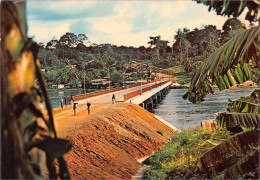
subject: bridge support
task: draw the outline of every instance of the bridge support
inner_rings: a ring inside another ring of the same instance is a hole
[[[145,109],[149,111],[153,110],[156,105],[161,102],[161,101],[166,95],[169,91],[169,87],[170,83],[169,83],[165,86],[161,88],[159,87],[155,88],[155,92],[149,91],[146,95],[146,93],[139,97],[133,100],[135,101],[134,103],[138,104]]]

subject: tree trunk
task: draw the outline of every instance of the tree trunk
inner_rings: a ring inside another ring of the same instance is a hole
[[[1,47],[1,175],[0,179],[46,179],[45,172],[45,152],[48,152],[48,157],[57,158],[52,156],[54,150],[46,149],[46,147],[54,147],[57,140],[52,117],[51,108],[47,94],[46,87],[42,79],[39,61],[36,58],[38,49],[36,44],[32,40],[27,38],[27,28],[25,11],[25,1],[3,1],[1,4],[1,32],[2,36]],[[52,168],[52,173],[54,175],[49,178],[56,178],[56,170]],[[44,102],[45,100],[48,112],[47,116],[44,108]],[[63,158],[59,155],[59,163],[64,164]],[[40,88],[36,85],[36,77],[38,80]],[[49,163],[53,163],[53,161],[46,160]],[[61,178],[64,173],[61,172]]]
[[[179,46],[180,52],[180,59],[181,65],[183,63],[182,52],[182,41],[180,39],[180,48]]]

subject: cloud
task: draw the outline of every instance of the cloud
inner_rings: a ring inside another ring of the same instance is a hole
[[[117,45],[141,46],[143,45],[148,46],[149,36],[154,36],[161,35],[162,39],[172,41],[175,34],[178,28],[188,27],[190,29],[199,28],[203,24],[211,24],[216,25],[220,30],[227,17],[217,16],[215,12],[208,12],[207,7],[190,1],[28,1],[28,9],[29,35],[35,36],[35,39],[42,41],[49,41],[54,34],[57,38],[68,31],[77,34],[82,33],[86,34],[93,43],[109,43]]]
[[[131,31],[132,29],[132,25],[128,23],[123,19],[115,17],[103,17],[105,18],[100,18],[96,19],[93,23],[93,29],[97,31],[103,32],[107,34],[111,34],[115,35],[119,33],[126,33]]]
[[[33,22],[38,25],[36,26],[30,26],[28,30],[28,36],[31,36],[35,38],[33,39],[39,42],[47,42],[51,40],[54,36],[57,39],[59,39],[59,37],[67,32],[69,32],[69,27],[70,23],[66,22],[57,23],[55,22],[49,23],[51,22],[45,23],[41,23]]]

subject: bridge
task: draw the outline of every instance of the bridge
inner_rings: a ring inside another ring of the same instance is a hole
[[[144,109],[151,110],[153,109],[154,105],[159,103],[165,95],[169,92],[169,88],[172,83],[172,80],[165,80],[167,81],[160,82],[151,86],[144,88],[145,89],[135,91],[124,95],[125,102],[128,102],[133,103],[139,105],[141,105]],[[134,97],[131,97],[132,96]]]
[[[103,104],[111,103],[112,105],[112,95],[114,94],[116,98],[116,102],[128,102],[137,104],[148,110],[154,109],[153,108],[154,104],[156,104],[160,102],[162,98],[166,95],[168,91],[173,79],[163,79],[161,80],[157,80],[141,84],[137,84],[130,86],[126,88],[121,87],[112,89],[89,93],[74,96],[74,100],[80,104],[85,104],[89,101],[93,105],[97,106]]]

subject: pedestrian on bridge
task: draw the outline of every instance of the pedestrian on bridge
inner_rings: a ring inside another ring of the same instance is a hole
[[[73,102],[74,102],[73,96],[71,94],[71,97],[70,97]]]
[[[74,116],[76,115],[76,107],[77,109],[76,105],[79,103],[75,103],[73,104]]]
[[[90,109],[91,103],[89,102],[87,102],[87,104],[88,116],[90,113]]]
[[[67,108],[67,101],[65,96],[64,100],[64,104],[66,105]]]
[[[114,105],[116,101],[116,99],[114,93],[112,96],[112,101]]]
[[[61,106],[62,109],[63,107],[63,100],[62,96],[60,100]]]

